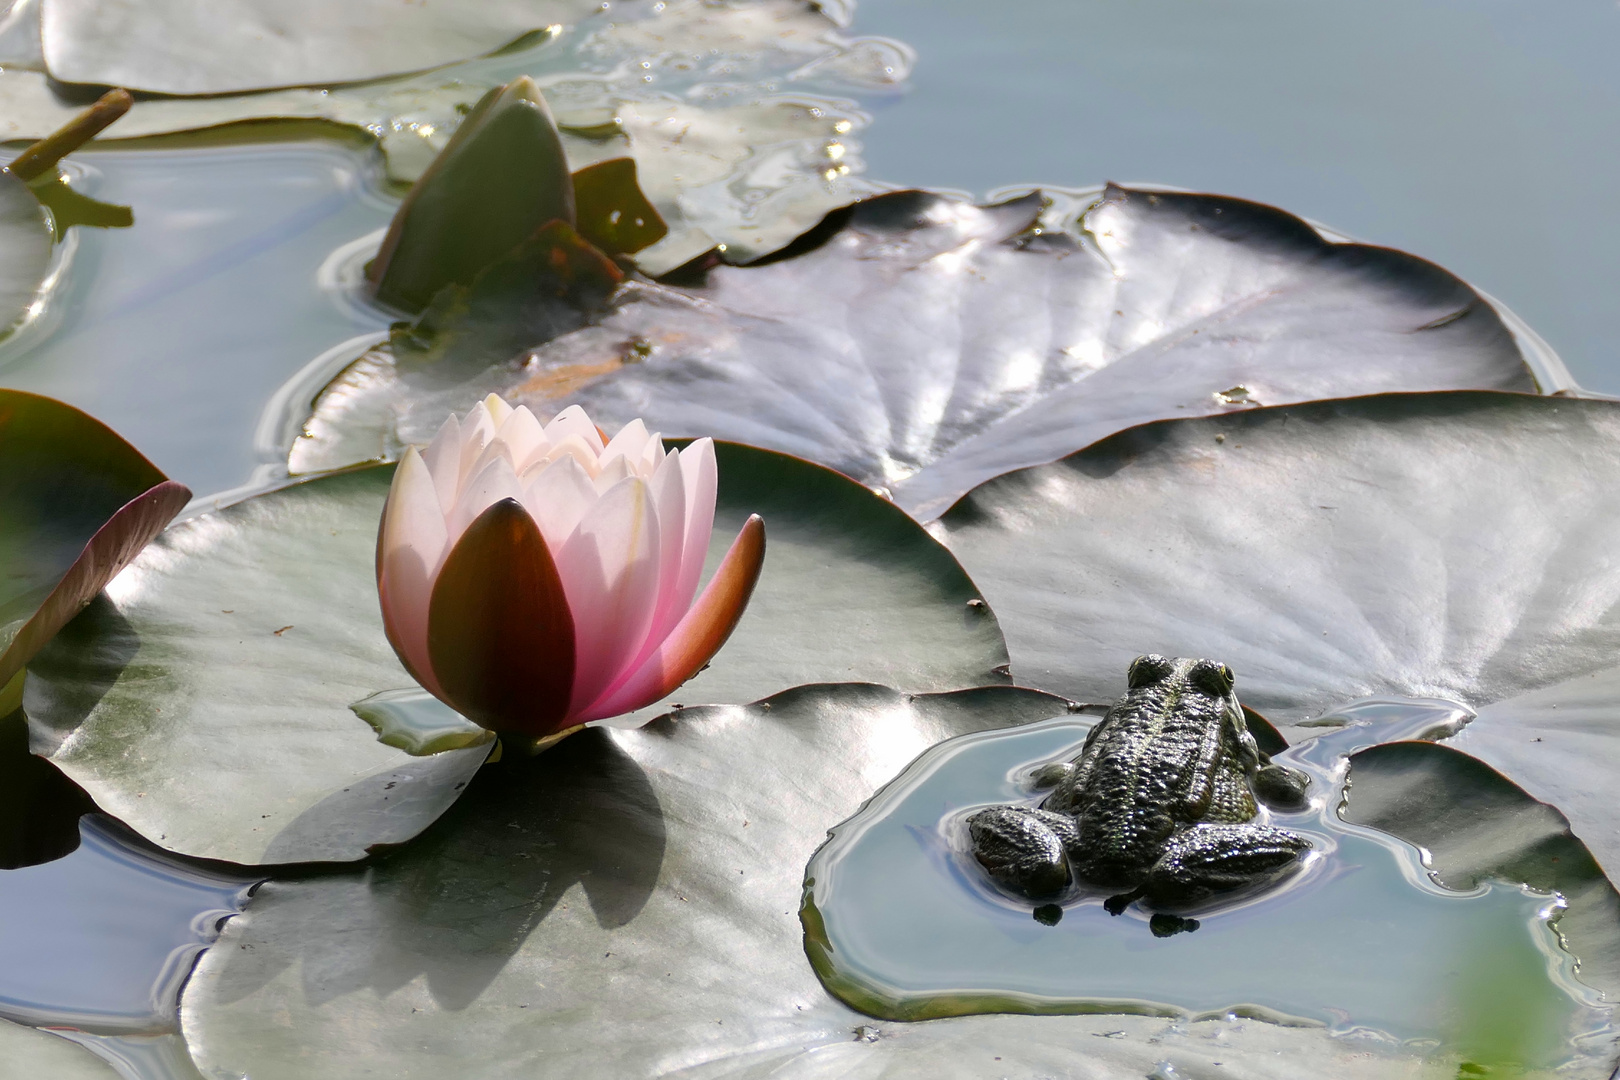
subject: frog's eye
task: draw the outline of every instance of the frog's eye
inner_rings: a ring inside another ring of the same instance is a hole
[[[1172,673],[1174,666],[1173,661],[1166,657],[1156,654],[1148,654],[1136,658],[1128,668],[1127,681],[1129,689],[1137,689],[1161,681]]]
[[[1224,664],[1206,660],[1199,660],[1188,673],[1189,681],[1200,689],[1214,696],[1223,696],[1231,692],[1235,681],[1233,672]]]

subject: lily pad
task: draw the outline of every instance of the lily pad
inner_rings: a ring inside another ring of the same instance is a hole
[[[909,50],[894,41],[849,36],[817,4],[786,0],[717,5],[696,0],[615,3],[609,15],[595,6],[517,48],[417,75],[347,85],[204,97],[143,97],[115,131],[121,139],[199,130],[246,121],[298,118],[334,121],[380,141],[392,180],[408,182],[418,177],[456,129],[463,115],[489,89],[526,74],[536,79],[557,111],[572,169],[629,153],[637,159],[643,187],[673,230],[668,238],[637,256],[641,265],[659,273],[721,241],[739,253],[772,251],[815,222],[824,212],[876,187],[860,180],[859,143],[852,137],[870,118],[849,100],[887,92],[904,81],[911,62]],[[61,97],[39,62],[23,60],[0,69],[0,139],[38,139],[68,121],[79,106]],[[209,63],[233,50],[217,41],[208,46]],[[190,141],[244,137],[227,131]]]
[[[294,470],[340,465],[356,444],[384,448],[425,438],[451,401],[491,390],[542,409],[577,400],[610,426],[637,416],[678,435],[707,432],[808,457],[894,492],[896,502],[923,519],[937,515],[970,487],[1009,470],[1051,460],[1135,423],[1360,393],[1465,388],[1534,390],[1538,377],[1496,310],[1468,286],[1434,265],[1393,250],[1331,241],[1281,210],[1229,198],[1110,187],[1066,232],[1042,225],[1039,194],[987,208],[920,191],[880,196],[837,212],[787,248],[751,266],[694,266],[676,285],[635,285],[602,322],[467,375],[408,372],[374,352],[332,384],[290,457]]]
[[[1426,851],[1426,864],[1441,885],[1463,892],[1491,880],[1523,884],[1542,892],[1558,894],[1565,903],[1556,924],[1571,951],[1582,957],[1578,976],[1612,1001],[1620,985],[1620,896],[1586,846],[1570,832],[1570,822],[1554,807],[1537,800],[1478,759],[1450,747],[1429,742],[1403,741],[1368,748],[1352,756],[1341,817],[1402,838]],[[1503,1037],[1514,1035],[1511,1017],[1486,1015],[1473,1022],[1477,1026],[1500,1025]],[[1506,1046],[1494,1056],[1509,1057]]]
[[[1321,1028],[1290,1028],[1231,1017],[1194,1023],[1139,1016],[967,1017],[920,1025],[881,1025],[826,996],[805,959],[798,920],[803,865],[824,836],[915,755],[945,737],[1064,714],[1067,702],[1031,690],[999,687],[911,697],[878,686],[803,686],[748,707],[690,708],[636,731],[586,731],[535,759],[508,758],[478,775],[465,798],[421,839],[363,873],[277,880],[265,886],[199,964],[182,997],[182,1027],[203,1072],[278,1080],[310,1075],[437,1077],[449,1066],[471,1074],[538,1073],[577,1076],[971,1076],[1071,1072],[1078,1054],[1098,1076],[1145,1076],[1162,1063],[1190,1075],[1294,1076],[1300,1060],[1327,1077],[1417,1076],[1416,1062],[1376,1046],[1334,1040]]]
[[[0,587],[0,715],[16,708],[17,679],[26,664],[174,517],[190,498],[190,491],[167,478],[107,426],[62,402],[29,393],[0,389],[0,561],[6,568]]]
[[[117,1080],[119,1075],[113,1068],[70,1040],[31,1027],[0,1021],[0,1060],[4,1060],[9,1075],[19,1078],[32,1077],[49,1077],[55,1080]]]
[[[41,206],[24,182],[0,169],[0,337],[4,336],[26,317],[30,306],[34,304],[50,263],[53,236],[49,221]]]
[[[224,0],[201,7],[179,2],[149,3],[134,7],[111,0],[39,0],[44,61],[53,78],[63,82],[108,85],[172,95],[213,95],[271,88],[363,81],[444,65],[491,52],[549,24],[575,20],[598,6],[585,0],[550,0],[540,5],[522,0],[472,0],[445,6],[403,6],[383,0],[333,5],[313,0],[293,4],[263,0]]]
[[[413,686],[384,637],[374,588],[374,537],[393,468],[385,466],[305,482],[184,521],[165,532],[110,588],[111,606],[92,610],[73,640],[43,654],[32,668],[26,701],[36,752],[46,755],[104,808],[169,850],[245,864],[351,860],[415,836],[450,805],[491,750],[487,742],[421,759],[381,743],[349,706],[381,691]],[[720,490],[709,572],[749,512],[766,516],[770,552],[752,604],[712,666],[676,693],[687,702],[737,702],[802,682],[866,678],[926,691],[995,682],[1006,656],[996,621],[952,556],[898,509],[835,472],[767,451],[724,445],[718,449]]]
[[[1373,396],[1147,425],[1119,434],[1059,462],[998,478],[964,498],[936,527],[1003,619],[1016,676],[1083,700],[1108,694],[1130,657],[1148,650],[1221,659],[1235,669],[1240,697],[1282,725],[1303,721],[1335,702],[1386,694],[1451,698],[1480,710],[1457,744],[1565,812],[1602,865],[1620,867],[1620,827],[1602,781],[1613,753],[1620,629],[1620,574],[1609,552],[1620,523],[1620,403],[1491,392]]]

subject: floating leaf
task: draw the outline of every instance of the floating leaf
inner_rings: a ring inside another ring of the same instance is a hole
[[[36,300],[51,260],[52,232],[46,214],[25,183],[8,172],[0,169],[0,339],[25,319]]]
[[[666,224],[641,190],[637,177],[637,167],[634,158],[615,158],[586,167],[573,175],[573,185],[577,226],[584,238],[608,253],[628,255],[641,250],[663,238],[669,232]]]
[[[638,255],[639,264],[657,274],[722,241],[738,254],[770,252],[815,222],[824,212],[876,187],[861,180],[858,132],[870,118],[849,99],[888,92],[905,79],[912,58],[904,46],[882,39],[849,37],[818,5],[798,0],[760,0],[742,5],[673,0],[665,5],[615,5],[609,13],[590,3],[559,25],[560,36],[541,35],[502,53],[414,76],[339,86],[190,98],[142,97],[115,131],[120,138],[209,129],[244,121],[297,118],[334,121],[381,143],[392,180],[409,183],[422,173],[475,102],[489,89],[525,75],[536,78],[559,111],[572,168],[630,153],[638,162],[642,187],[673,230],[669,238]],[[0,60],[0,140],[40,138],[74,117],[77,106],[58,97],[39,60]],[[232,34],[208,42],[207,60],[234,54]],[[200,133],[193,142],[252,137],[239,130]],[[129,55],[138,64],[162,54]],[[192,57],[186,68],[208,66]]]
[[[270,1078],[356,1075],[366,1069],[404,1078],[437,1077],[448,1060],[470,1074],[517,1072],[579,1076],[922,1076],[1068,1074],[1081,1056],[1098,1075],[1145,1076],[1167,1058],[1190,1075],[1292,1076],[1275,1070],[1309,1060],[1313,1076],[1417,1077],[1416,1062],[1369,1045],[1332,1040],[1324,1031],[1225,1018],[1193,1023],[1135,1016],[969,1017],[919,1025],[880,1025],[825,995],[804,956],[798,916],[803,866],[826,835],[917,753],[949,736],[1042,719],[1067,710],[1063,700],[1018,687],[911,696],[876,686],[803,686],[748,707],[688,709],[635,731],[588,730],[535,759],[508,758],[480,773],[464,799],[420,840],[365,872],[275,881],[265,886],[199,964],[182,998],[182,1025],[203,1072]]]
[[[111,429],[76,409],[52,399],[12,390],[0,390],[0,566],[0,693],[19,676],[26,664],[174,517],[190,498],[190,491],[168,479]]]
[[[309,2],[293,6],[261,0],[219,0],[200,9],[181,2],[147,3],[135,9],[111,0],[41,0],[41,21],[45,66],[61,82],[112,85],[171,95],[225,94],[251,90],[362,81],[444,65],[491,52],[549,24],[575,20],[596,6],[579,0],[548,0],[540,5],[520,0],[468,0],[451,6],[402,6],[382,0],[361,0],[336,6]]]
[[[1039,195],[987,208],[917,191],[878,197],[838,212],[789,247],[751,267],[717,267],[691,287],[632,285],[619,308],[599,324],[538,346],[520,363],[501,363],[452,384],[385,368],[374,353],[317,401],[309,436],[293,449],[294,469],[341,465],[341,440],[377,444],[424,439],[450,405],[490,390],[543,409],[575,400],[612,425],[642,414],[651,424],[682,435],[704,431],[805,456],[892,491],[900,504],[924,519],[940,512],[971,486],[1005,471],[1055,458],[1135,423],[1363,392],[1463,388],[1535,389],[1527,360],[1497,313],[1474,291],[1444,270],[1398,251],[1330,241],[1281,210],[1223,197],[1110,189],[1079,221],[1073,234],[1038,227]]]
[[[393,468],[385,466],[308,481],[182,522],[168,530],[112,587],[113,606],[95,609],[72,645],[48,652],[33,666],[26,701],[36,746],[104,808],[169,850],[247,864],[353,859],[416,835],[448,807],[491,749],[485,743],[420,759],[381,743],[349,707],[374,693],[413,685],[384,638],[375,590],[374,537]],[[796,683],[852,678],[889,681],[921,691],[992,682],[1006,654],[994,618],[950,555],[899,510],[834,472],[769,452],[724,445],[718,449],[720,487],[710,571],[748,512],[766,515],[772,540],[766,567],[743,622],[706,671],[676,693],[686,702],[738,702]]]
[[[1571,833],[1569,821],[1555,808],[1541,802],[1476,758],[1442,744],[1400,741],[1372,747],[1351,756],[1346,799],[1340,812],[1345,820],[1383,830],[1425,850],[1427,866],[1442,885],[1463,892],[1491,880],[1527,885],[1541,892],[1558,894],[1567,903],[1556,924],[1570,951],[1580,957],[1580,979],[1612,1000],[1620,985],[1620,897],[1584,844]],[[1496,1024],[1511,1024],[1511,1017],[1494,1017]]]
[[[420,311],[448,284],[469,285],[483,268],[505,257],[549,222],[560,221],[571,226],[574,219],[573,187],[556,127],[545,101],[533,81],[524,76],[503,87],[490,90],[474,107],[443,151],[414,186],[396,213],[369,272],[379,299],[407,311]]]
[[[91,1053],[68,1040],[51,1033],[20,1025],[0,1021],[0,1058],[15,1077],[49,1077],[53,1080],[118,1080],[118,1072]]]

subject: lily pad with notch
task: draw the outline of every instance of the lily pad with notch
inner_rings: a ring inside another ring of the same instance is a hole
[[[1282,210],[1230,198],[1110,187],[1075,221],[1049,222],[1040,193],[987,208],[929,192],[893,192],[844,208],[780,251],[743,267],[708,262],[665,284],[631,283],[599,323],[438,378],[374,352],[329,385],[289,455],[294,472],[348,464],[359,445],[383,455],[402,443],[424,441],[444,411],[491,390],[541,409],[577,401],[611,427],[638,415],[674,434],[709,433],[804,456],[891,491],[899,504],[926,520],[973,486],[1009,470],[1053,460],[1116,431],[1150,420],[1247,410],[1257,406],[1381,391],[1563,388],[1568,376],[1520,343],[1484,297],[1444,270],[1399,251],[1331,240]],[[512,303],[504,319],[521,324],[524,310]]]
[[[307,481],[189,519],[169,529],[116,583],[81,635],[36,661],[26,702],[35,746],[106,809],[171,851],[247,864],[351,860],[415,836],[453,803],[491,749],[487,737],[423,694],[410,706],[416,733],[398,733],[385,746],[349,706],[413,685],[383,636],[374,583],[374,537],[393,469],[384,465]],[[720,485],[710,571],[748,513],[765,516],[770,548],[752,603],[726,647],[676,697],[691,703],[748,700],[790,684],[844,678],[883,680],[920,692],[997,682],[1006,656],[995,618],[950,554],[896,507],[832,471],[768,451],[722,444],[718,449]],[[461,743],[442,753],[416,758],[394,747],[433,748]],[[391,734],[388,711],[370,710],[369,720]],[[441,713],[442,724],[422,721],[423,710]]]

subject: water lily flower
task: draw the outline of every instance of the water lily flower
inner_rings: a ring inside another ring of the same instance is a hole
[[[750,516],[701,596],[696,595],[715,515],[717,471],[712,439],[699,439],[681,451],[665,451],[661,438],[635,419],[608,442],[582,409],[570,406],[547,424],[492,394],[462,418],[451,415],[424,452],[408,449],[396,470],[378,533],[377,577],[385,630],[404,666],[427,690],[464,716],[491,730],[546,738],[656,702],[699,671],[727,639],[742,614],[761,571],[765,546],[763,521]]]

